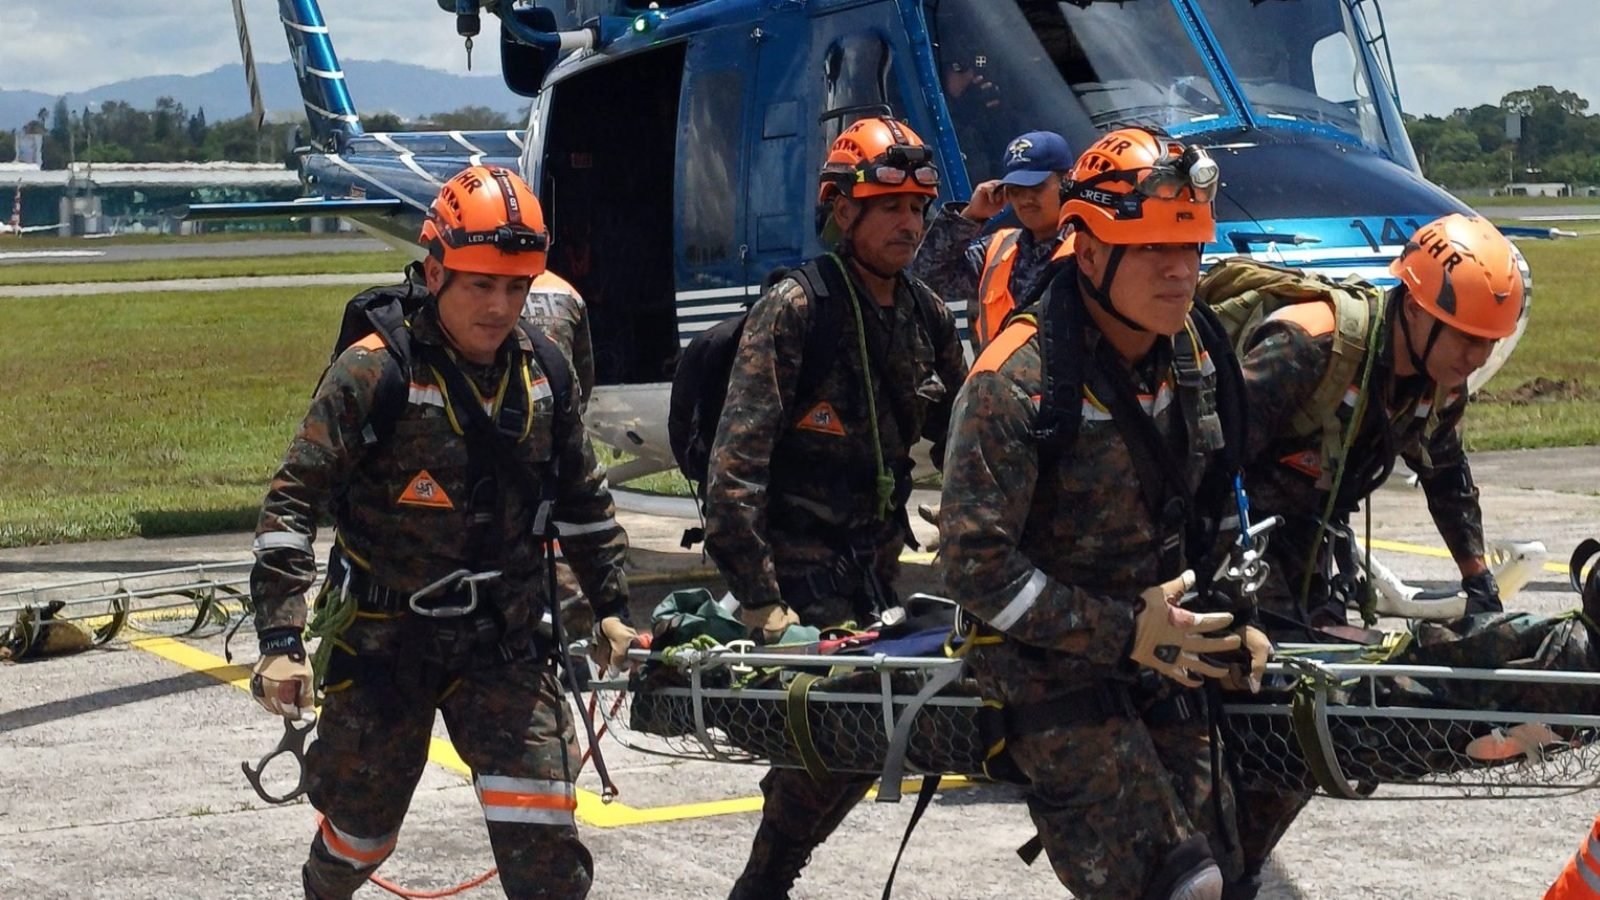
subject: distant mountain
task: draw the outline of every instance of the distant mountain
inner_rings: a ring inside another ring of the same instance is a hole
[[[509,91],[498,74],[465,76],[398,61],[344,61],[348,89],[359,113],[391,112],[409,119],[475,104],[503,112],[516,120],[529,101]],[[88,103],[121,100],[139,109],[152,109],[160,96],[171,96],[192,113],[203,108],[210,123],[249,113],[249,98],[241,64],[232,64],[199,76],[157,75],[125,80],[65,96],[70,109],[80,110]],[[283,112],[305,115],[292,63],[284,62],[258,66],[263,98],[269,114]],[[58,96],[34,91],[0,89],[0,129],[11,130],[32,120],[41,108],[52,110]]]

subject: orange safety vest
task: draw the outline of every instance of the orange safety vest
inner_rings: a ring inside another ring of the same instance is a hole
[[[1585,842],[1574,855],[1545,895],[1543,900],[1600,900],[1600,817],[1598,817]]]
[[[980,353],[999,331],[1007,316],[1016,305],[1008,284],[1015,265],[1018,243],[1022,234],[1021,228],[1008,228],[994,231],[988,244],[977,294],[978,308],[972,319],[971,339],[975,353]]]

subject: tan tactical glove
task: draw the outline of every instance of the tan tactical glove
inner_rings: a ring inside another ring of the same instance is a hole
[[[270,713],[294,720],[310,720],[315,714],[313,675],[298,627],[288,626],[265,630],[260,635],[260,657],[254,668],[250,684],[252,694],[260,705]]]
[[[1243,647],[1240,655],[1229,661],[1229,674],[1220,681],[1225,689],[1239,691],[1247,690],[1252,694],[1260,692],[1266,665],[1272,654],[1272,643],[1265,633],[1253,626],[1245,626],[1241,633]],[[1248,654],[1248,662],[1242,654]]]
[[[775,643],[781,639],[785,631],[791,626],[799,624],[799,617],[794,611],[782,603],[761,607],[746,607],[741,605],[739,616],[741,623],[751,631],[752,638],[763,644]]]
[[[600,620],[595,627],[591,649],[591,657],[599,668],[602,674],[611,669],[625,671],[628,666],[628,651],[640,639],[637,631],[615,616],[609,616]]]
[[[1204,677],[1222,678],[1228,674],[1227,669],[1201,659],[1200,654],[1226,653],[1238,650],[1241,645],[1240,635],[1205,636],[1231,626],[1233,617],[1230,613],[1193,613],[1174,604],[1195,582],[1194,572],[1185,570],[1178,578],[1147,589],[1140,594],[1136,615],[1134,643],[1129,656],[1133,661],[1189,687],[1200,687]]]

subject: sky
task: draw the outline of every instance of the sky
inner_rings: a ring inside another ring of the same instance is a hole
[[[1458,107],[1497,103],[1504,92],[1546,84],[1580,94],[1600,112],[1600,16],[1594,15],[1596,0],[1388,0],[1383,8],[1405,111],[1417,114],[1446,114]],[[26,0],[0,0],[0,87],[58,93],[83,90],[145,74],[199,74],[239,60],[229,0]],[[465,73],[466,56],[451,17],[432,0],[321,0],[340,59],[391,59]],[[259,61],[287,60],[287,47],[277,20],[277,0],[244,0]],[[498,72],[497,25],[485,16],[485,32],[473,54],[474,72]]]

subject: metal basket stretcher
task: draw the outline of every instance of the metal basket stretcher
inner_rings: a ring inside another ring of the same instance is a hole
[[[1371,797],[1382,784],[1381,799],[1537,796],[1585,790],[1600,784],[1600,673],[1411,666],[1325,661],[1330,652],[1355,657],[1366,648],[1286,644],[1269,667],[1261,695],[1224,695],[1224,740],[1238,762],[1238,775],[1245,785],[1355,799]],[[634,652],[646,675],[595,685],[613,737],[634,751],[680,759],[809,768],[819,764],[831,772],[882,775],[881,793],[897,798],[902,775],[954,774],[981,777],[988,742],[982,720],[986,705],[960,659],[758,652],[738,641],[735,646]],[[1533,692],[1595,698],[1571,704],[1589,711],[1548,712],[1495,702],[1495,708],[1442,708],[1415,703],[1417,696],[1490,696]]]

